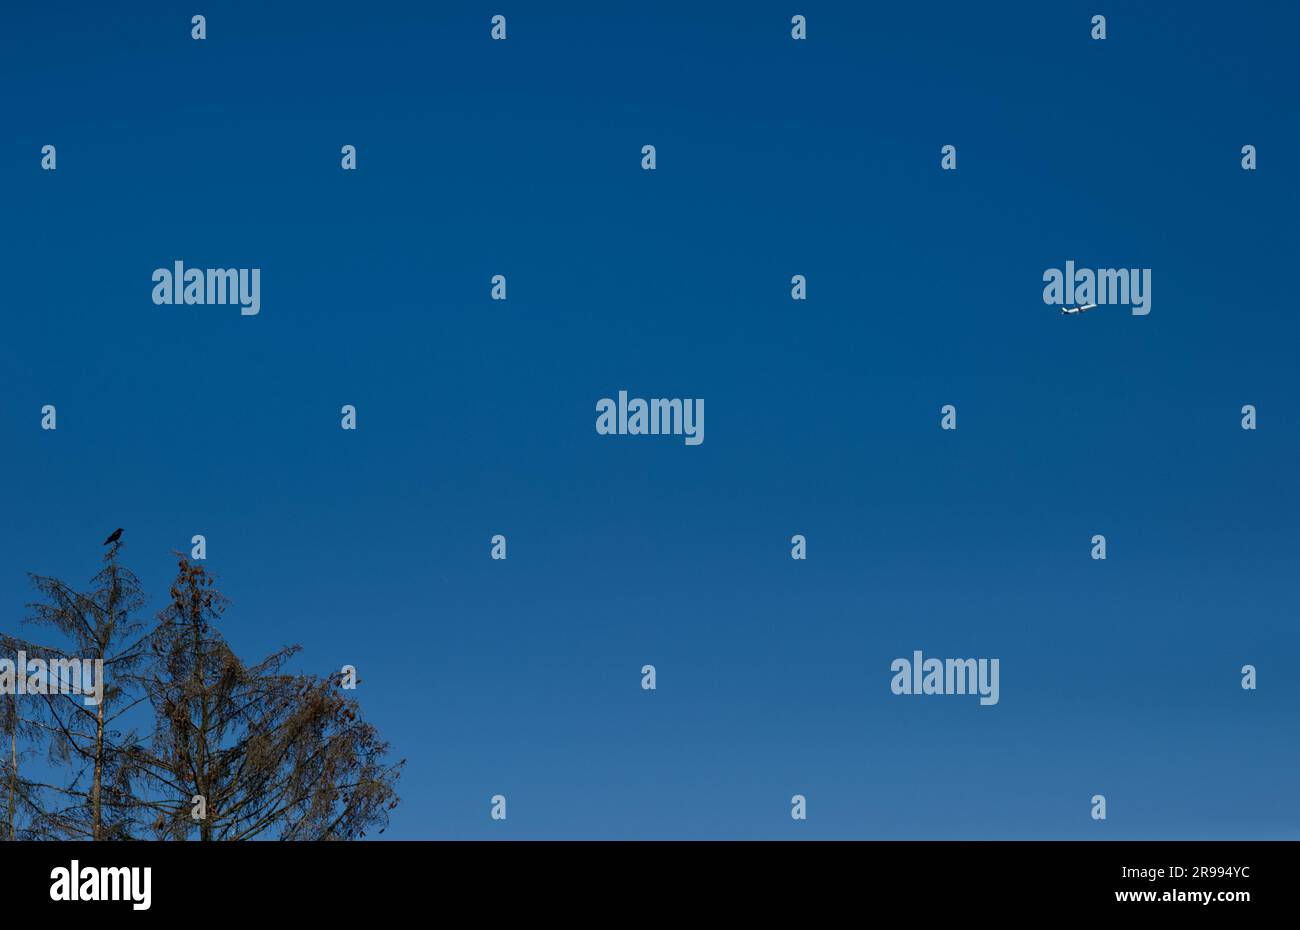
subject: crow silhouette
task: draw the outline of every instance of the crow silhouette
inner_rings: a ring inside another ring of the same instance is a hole
[[[103,545],[108,545],[116,542],[120,539],[123,532],[123,528],[118,528],[104,541]]]

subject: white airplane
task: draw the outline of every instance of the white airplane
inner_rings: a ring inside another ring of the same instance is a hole
[[[1087,305],[1079,306],[1070,308],[1062,307],[1061,313],[1067,315],[1072,315],[1084,312],[1093,309],[1098,305],[1094,304],[1089,304]]]

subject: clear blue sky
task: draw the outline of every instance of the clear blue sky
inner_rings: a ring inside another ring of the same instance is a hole
[[[107,531],[125,526],[125,555],[160,608],[178,550],[199,532],[231,607],[224,632],[246,659],[297,641],[306,671],[359,667],[363,708],[408,764],[389,837],[1294,838],[1298,833],[1297,437],[1296,300],[1297,8],[1286,3],[713,4],[239,3],[10,4],[0,13],[1,437],[0,607],[11,630],[31,597],[25,571],[89,579]],[[1152,314],[1111,307],[1069,319],[1042,303],[1042,272],[1065,263],[1152,268]],[[1001,658],[1001,702],[891,695],[890,661],[912,653]],[[706,399],[706,441],[597,436],[594,402],[625,388],[637,395]],[[152,304],[150,273],[173,263],[262,269],[262,310]],[[489,301],[489,277],[508,275],[509,300]],[[489,17],[508,15],[508,41],[489,40]],[[510,798],[506,823],[487,817],[494,793]],[[957,405],[959,430],[939,430],[939,407]],[[808,796],[808,822],[790,820],[791,794]],[[809,40],[789,39],[794,12],[809,16]],[[958,171],[939,170],[941,145],[957,145]],[[357,145],[359,171],[340,170],[341,145]],[[509,559],[489,560],[492,534],[508,536]],[[360,429],[341,431],[339,408],[356,404]],[[1242,145],[1258,146],[1259,171],[1240,170]],[[809,300],[789,300],[794,273],[808,276]],[[641,145],[657,145],[658,170],[640,171]],[[41,405],[57,405],[58,431],[40,430]],[[807,562],[789,558],[792,534],[808,536]],[[1089,559],[1092,534],[1108,536],[1108,560]],[[1095,12],[1108,15],[1108,40],[1088,38]],[[1092,794],[1107,795],[1106,823],[1089,819]],[[194,12],[208,16],[208,40],[189,39]],[[644,663],[658,666],[658,691],[639,689]],[[1239,668],[1257,665],[1259,690],[1242,691]],[[1259,430],[1239,429],[1245,403],[1258,405]],[[58,170],[39,170],[43,144],[57,145]]]

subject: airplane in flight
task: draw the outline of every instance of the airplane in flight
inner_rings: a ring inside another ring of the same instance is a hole
[[[1085,312],[1095,308],[1098,304],[1088,304],[1086,305],[1071,307],[1062,307],[1061,312],[1065,315],[1072,315]]]

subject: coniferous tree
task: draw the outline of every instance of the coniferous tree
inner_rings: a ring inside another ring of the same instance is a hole
[[[150,645],[153,658],[145,689],[156,716],[151,749],[136,746],[131,752],[135,769],[152,790],[138,805],[156,815],[152,823],[153,836],[207,840],[280,839],[350,839],[387,824],[387,811],[397,804],[395,786],[401,766],[383,762],[388,748],[372,726],[362,721],[356,700],[346,697],[337,680],[288,673],[283,668],[299,647],[285,647],[253,666],[242,663],[215,627],[228,605],[204,567],[181,556],[167,607],[161,612]]]
[[[5,801],[4,838],[65,839],[352,839],[386,828],[403,762],[387,763],[388,747],[345,690],[341,675],[318,677],[285,670],[300,647],[285,647],[252,666],[240,661],[216,627],[228,605],[203,566],[182,557],[166,605],[149,631],[135,617],[145,601],[138,578],[119,564],[120,534],[113,534],[101,569],[85,594],[56,578],[30,575],[43,600],[30,606],[29,622],[61,633],[65,644],[55,647],[0,633],[3,648],[43,662],[47,672],[24,677],[28,695],[0,694],[0,727],[9,755],[0,765],[0,791]],[[74,658],[102,662],[102,697],[97,705],[87,706],[83,696],[56,687],[65,673],[57,670]],[[22,777],[17,763],[39,743],[48,748],[49,781]],[[152,725],[152,733],[142,737],[136,729]]]
[[[31,823],[32,815],[41,808],[34,798],[40,791],[31,780],[23,777],[20,763],[32,753],[27,747],[38,741],[42,733],[35,722],[24,717],[17,693],[7,690],[0,690],[0,738],[4,739],[0,757],[0,789],[5,795],[5,818],[0,840],[12,841],[25,837],[27,831],[20,824]],[[4,637],[0,636],[0,643],[4,643]]]
[[[104,565],[85,594],[56,578],[29,573],[33,585],[45,599],[29,605],[31,623],[62,634],[66,645],[53,646],[6,636],[8,645],[42,661],[49,670],[87,659],[101,670],[99,703],[87,704],[84,696],[58,689],[56,672],[31,679],[41,706],[30,720],[48,742],[50,760],[69,775],[63,784],[33,784],[45,801],[34,814],[30,830],[34,837],[50,839],[70,838],[102,840],[127,837],[132,833],[129,773],[125,752],[136,736],[116,729],[141,698],[134,674],[144,656],[145,633],[135,615],[145,602],[138,577],[118,563],[122,543],[113,539],[103,559]]]

